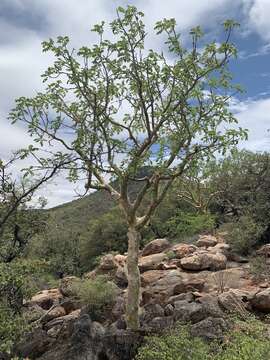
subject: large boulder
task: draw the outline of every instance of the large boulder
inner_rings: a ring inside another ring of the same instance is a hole
[[[46,331],[45,331],[40,328],[33,330],[33,333],[29,334],[23,342],[19,343],[16,347],[15,352],[16,350],[16,355],[23,359],[27,358],[28,359],[37,359],[49,349],[51,345],[51,338],[47,335]]]
[[[268,288],[264,290],[259,292],[252,298],[251,303],[253,308],[261,312],[270,313],[270,288]]]
[[[238,292],[238,293],[232,290],[230,290],[219,295],[218,297],[218,301],[221,307],[228,312],[236,314],[241,317],[245,318],[247,314],[246,306],[242,299],[242,294]]]
[[[197,250],[197,247],[193,245],[185,244],[180,244],[182,243],[175,245],[172,249],[175,254],[175,256],[177,259],[181,259],[193,253]]]
[[[258,255],[266,257],[270,257],[270,244],[266,244],[264,245],[256,252],[257,254]]]
[[[218,242],[216,238],[214,236],[208,235],[201,235],[197,241],[197,243],[196,243],[198,247],[206,247],[206,248],[215,246]]]
[[[179,282],[174,288],[174,295],[181,294],[181,293],[194,292],[199,291],[197,292],[202,292],[204,288],[205,281],[204,279],[196,278],[193,278],[185,280],[183,282]]]
[[[146,256],[159,253],[166,251],[165,250],[170,248],[170,244],[168,240],[164,238],[165,239],[156,239],[150,242],[146,245],[142,251],[142,256]]]
[[[226,268],[226,266],[227,258],[222,254],[213,254],[206,252],[197,252],[190,256],[181,259],[181,265],[183,269],[188,270],[199,271],[208,269],[213,270],[221,270]]]
[[[200,321],[206,317],[205,311],[203,306],[200,303],[192,302],[191,303],[185,300],[181,300],[183,301],[178,301],[174,302],[174,306],[175,308],[173,316],[175,321],[179,321],[195,323]]]
[[[34,296],[32,297],[30,302],[31,304],[35,304],[39,306],[43,309],[48,310],[55,304],[60,302],[60,301],[63,297],[62,293],[58,290],[60,289],[52,289],[48,290],[44,290],[38,293]]]
[[[65,311],[64,307],[60,306],[57,306],[48,311],[47,312],[43,317],[42,320],[43,323],[49,322],[49,321],[57,318],[62,317],[66,315],[66,311]]]
[[[80,279],[78,277],[74,276],[68,276],[61,279],[59,289],[62,295],[66,297],[72,297],[78,295],[76,294],[75,285],[79,283]]]
[[[139,260],[139,266],[140,272],[148,271],[149,270],[153,270],[157,269],[162,262],[163,261],[169,257],[164,253],[157,253],[159,254],[155,254],[142,257]]]
[[[145,272],[141,274],[141,285],[144,287],[154,283],[166,275],[166,271],[162,270],[148,270],[150,271],[145,271]]]
[[[217,318],[209,317],[205,319],[204,319],[197,323],[192,325],[191,328],[191,334],[194,336],[198,336],[204,338],[205,340],[210,341],[216,339],[222,339],[223,337],[224,332],[228,330],[228,326],[226,322],[223,318]]]

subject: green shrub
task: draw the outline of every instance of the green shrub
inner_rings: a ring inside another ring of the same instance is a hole
[[[5,302],[1,301],[0,304],[0,353],[10,353],[12,349],[14,344],[21,340],[23,336],[30,328],[25,319],[22,315],[13,311]]]
[[[190,334],[187,326],[180,326],[175,329],[161,336],[156,336],[148,337],[145,344],[140,348],[138,353],[135,360],[210,360],[211,358],[209,352],[209,346],[200,339],[192,336]]]
[[[265,325],[257,320],[251,319],[245,322],[244,321],[236,323],[235,330],[231,332],[226,340],[226,345],[214,360],[265,360],[270,359],[270,344],[269,339],[265,336],[267,329]]]
[[[233,251],[242,255],[247,255],[253,250],[255,245],[259,241],[264,229],[260,224],[256,223],[252,217],[248,215],[244,215],[246,216],[241,216],[237,222],[227,223],[222,226],[221,230],[227,232],[226,239],[231,246]]]
[[[266,360],[270,359],[270,343],[265,335],[267,330],[265,325],[261,322],[252,318],[245,321],[236,321],[234,328],[226,335],[223,343],[214,342],[210,344],[196,337],[190,335],[188,326],[179,326],[161,336],[152,336],[147,338],[145,344],[139,350],[135,360]]]
[[[90,315],[93,320],[98,320],[103,317],[103,314],[106,313],[106,310],[110,309],[114,303],[118,293],[118,289],[116,285],[112,282],[108,281],[106,277],[101,275],[93,279],[84,279],[75,283],[72,290],[83,304],[87,306],[87,309]]]
[[[267,263],[267,259],[265,257],[261,256],[257,256],[250,259],[250,271],[256,280],[261,281],[266,281],[270,280],[270,264]]]
[[[207,231],[208,232],[213,230],[215,225],[215,220],[214,216],[208,213],[204,214],[197,213],[193,212],[188,212],[178,211],[175,216],[174,216],[168,220],[167,224],[170,230],[170,237],[182,237],[191,236],[203,232]]]

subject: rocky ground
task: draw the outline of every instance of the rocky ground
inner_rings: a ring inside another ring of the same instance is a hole
[[[251,312],[259,314],[270,313],[270,284],[255,282],[249,271],[249,264],[247,260],[232,253],[229,246],[221,238],[205,235],[199,237],[196,245],[182,244],[172,245],[165,239],[157,239],[149,243],[141,252],[139,263],[142,287],[141,298],[141,328],[139,332],[133,333],[126,329],[124,317],[127,280],[126,271],[126,257],[122,255],[105,255],[95,270],[85,275],[86,278],[93,278],[100,274],[106,275],[119,286],[119,294],[113,307],[102,322],[92,321],[87,312],[74,297],[72,286],[76,277],[65,277],[58,288],[41,291],[25,304],[25,311],[30,322],[39,325],[24,343],[18,345],[18,354],[26,358],[44,360],[64,359],[93,360],[120,360],[131,359],[138,345],[146,334],[163,330],[172,326],[178,321],[191,322],[191,332],[208,340],[221,337],[231,324],[228,314],[235,313],[243,319]],[[270,256],[270,247],[266,245],[258,253],[262,256]]]

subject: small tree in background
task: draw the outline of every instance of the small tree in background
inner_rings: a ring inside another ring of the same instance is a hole
[[[174,19],[160,21],[155,25],[156,34],[166,35],[167,54],[145,49],[144,43],[147,35],[143,21],[143,14],[131,5],[124,9],[118,7],[117,18],[110,25],[112,40],[106,39],[104,22],[93,27],[99,39],[98,43],[90,47],[85,46],[76,51],[69,46],[69,37],[58,37],[56,41],[51,39],[43,43],[43,50],[53,52],[56,61],[42,76],[47,89],[33,98],[22,97],[17,100],[17,105],[10,115],[12,121],[22,121],[28,125],[29,133],[41,147],[48,146],[50,156],[38,158],[40,168],[47,168],[59,161],[68,161],[70,165],[61,167],[69,171],[68,177],[72,182],[84,179],[86,192],[91,189],[100,190],[105,189],[116,199],[124,212],[128,226],[128,292],[126,318],[128,327],[137,330],[139,326],[138,314],[140,293],[140,276],[138,266],[138,258],[141,230],[147,223],[176,179],[181,177],[203,157],[207,157],[218,151],[223,153],[240,138],[246,137],[245,131],[227,125],[237,123],[228,108],[229,99],[238,89],[230,84],[231,76],[226,67],[230,59],[236,56],[236,49],[229,41],[235,23],[228,21],[224,23],[226,38],[222,44],[211,43],[203,46],[202,40],[203,34],[199,27],[190,30],[191,49],[184,49]],[[129,185],[133,181],[141,184],[135,197],[129,197]],[[145,165],[152,170],[143,176],[138,175]],[[141,206],[146,196],[151,198],[143,212]]]

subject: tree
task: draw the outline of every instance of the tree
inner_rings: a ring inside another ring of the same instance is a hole
[[[124,212],[128,226],[128,292],[126,316],[128,327],[135,330],[139,327],[138,315],[140,292],[140,276],[138,268],[138,256],[141,230],[147,223],[176,179],[183,176],[200,158],[209,156],[217,151],[223,152],[246,135],[244,130],[222,125],[237,122],[228,108],[230,98],[238,91],[238,87],[230,84],[231,76],[227,68],[229,60],[236,55],[236,49],[230,42],[231,31],[236,24],[230,20],[224,23],[226,38],[222,44],[212,43],[203,45],[203,35],[199,26],[190,31],[191,49],[184,49],[174,19],[160,21],[155,25],[156,34],[166,35],[167,54],[146,49],[144,44],[147,35],[143,21],[143,14],[133,6],[117,9],[117,18],[109,24],[113,40],[105,39],[105,22],[93,27],[100,41],[91,47],[84,46],[77,51],[69,46],[69,37],[58,37],[56,41],[51,39],[43,43],[43,50],[52,52],[56,60],[43,75],[43,81],[47,86],[45,91],[32,98],[20,97],[10,115],[11,121],[21,121],[28,125],[29,133],[42,148],[47,144],[52,152],[50,156],[38,158],[39,166],[47,168],[57,161],[68,161],[69,165],[63,167],[71,181],[84,180],[86,192],[91,189],[108,191],[118,203]],[[129,186],[132,181],[142,184],[134,199],[129,196]],[[151,195],[151,200],[142,214],[141,206],[145,197]],[[137,176],[144,165],[152,169],[144,176]]]

